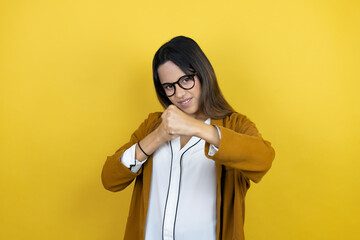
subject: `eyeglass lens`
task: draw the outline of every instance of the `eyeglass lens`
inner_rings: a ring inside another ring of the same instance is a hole
[[[176,82],[172,83],[167,83],[163,85],[164,90],[166,95],[169,97],[175,94],[176,88],[175,90],[175,85],[176,83],[182,88],[186,90],[189,90],[194,87],[195,84],[194,75],[186,75],[182,77]]]

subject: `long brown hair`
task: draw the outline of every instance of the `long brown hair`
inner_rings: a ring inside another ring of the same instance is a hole
[[[213,119],[221,119],[235,111],[226,100],[222,94],[218,85],[216,75],[210,62],[196,42],[190,38],[182,36],[177,36],[161,46],[154,56],[152,68],[153,68],[153,79],[158,99],[163,107],[166,108],[172,104],[171,102],[165,94],[158,75],[158,67],[167,61],[171,61],[184,71],[185,74],[189,74],[196,73],[200,80],[201,86],[200,108],[205,115]]]

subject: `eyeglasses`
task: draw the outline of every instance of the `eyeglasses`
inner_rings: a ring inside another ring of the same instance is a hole
[[[162,84],[162,86],[167,97],[170,97],[174,95],[176,91],[175,84],[176,84],[180,85],[178,86],[185,90],[189,90],[193,88],[195,85],[195,81],[194,76],[195,78],[196,73],[193,74],[181,76],[176,82],[172,83],[166,83]]]

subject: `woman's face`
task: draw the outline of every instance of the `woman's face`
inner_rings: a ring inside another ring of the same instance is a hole
[[[199,119],[206,119],[202,114],[200,110],[201,85],[197,75],[194,76],[195,83],[194,87],[188,90],[183,89],[177,84],[175,84],[175,95],[168,97],[171,102],[180,109],[184,112],[193,117]],[[173,83],[177,81],[182,76],[186,75],[178,66],[171,61],[168,61],[158,67],[158,74],[161,84],[168,83]]]

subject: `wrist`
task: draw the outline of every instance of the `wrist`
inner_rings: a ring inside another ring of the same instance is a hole
[[[161,145],[167,141],[166,135],[163,133],[165,133],[162,129],[158,128],[153,132],[155,136],[155,140],[156,144],[160,146]]]
[[[207,123],[202,122],[202,123],[197,129],[198,132],[196,136],[200,138],[205,140],[207,142],[214,145],[214,146],[219,147],[220,143],[220,137],[217,129],[215,126],[206,124]]]
[[[193,131],[193,135],[203,139],[204,138],[204,134],[207,130],[208,132],[208,127],[209,125],[199,120],[196,120],[196,123],[192,126],[194,127]]]

